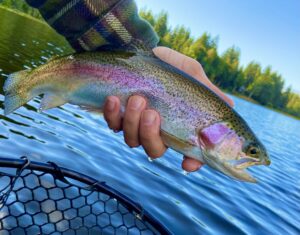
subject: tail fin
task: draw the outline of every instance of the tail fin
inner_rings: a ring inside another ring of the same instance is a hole
[[[29,92],[31,92],[26,89],[24,89],[20,90],[21,87],[25,88],[26,84],[26,78],[27,78],[30,71],[28,70],[24,70],[26,71],[22,71],[15,73],[11,74],[6,80],[4,84],[3,90],[4,90],[5,97],[4,106],[5,104],[4,114],[7,115],[9,114],[26,103],[32,98]]]

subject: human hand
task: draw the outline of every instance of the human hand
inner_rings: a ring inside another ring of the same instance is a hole
[[[143,97],[135,95],[129,98],[125,112],[122,119],[120,111],[120,101],[118,97],[112,96],[108,97],[104,106],[104,116],[110,128],[116,131],[123,130],[126,144],[131,147],[137,147],[142,145],[148,156],[154,159],[162,156],[167,149],[162,140],[160,133],[160,115],[154,110],[149,109],[146,107],[147,101]],[[156,56],[162,60],[183,71],[203,83],[216,93],[230,105],[233,106],[233,101],[228,97],[217,87],[213,85],[207,77],[201,65],[195,60],[169,48],[163,47],[158,47],[152,50]],[[182,168],[186,171],[190,172],[198,170],[203,164],[199,161],[185,156],[182,163]]]

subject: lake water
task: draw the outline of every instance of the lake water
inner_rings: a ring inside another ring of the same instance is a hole
[[[1,90],[0,97],[0,153],[3,157],[18,158],[26,154],[31,160],[44,162],[53,161],[60,165],[83,173],[107,183],[140,204],[175,234],[300,234],[300,122],[291,118],[237,98],[233,97],[237,110],[246,120],[269,150],[272,162],[270,167],[257,167],[250,170],[259,180],[258,184],[243,183],[232,180],[207,167],[186,176],[180,168],[182,156],[170,150],[160,159],[150,163],[141,148],[131,149],[124,144],[122,133],[116,134],[109,130],[102,117],[89,113],[69,104],[40,114],[36,112],[39,102],[37,98],[7,117],[3,116],[3,94]],[[6,75],[12,72],[44,63],[49,57],[59,54],[66,54],[71,52],[65,41],[43,23],[20,16],[0,8],[0,85],[1,89]]]

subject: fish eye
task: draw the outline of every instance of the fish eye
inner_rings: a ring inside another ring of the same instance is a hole
[[[250,146],[247,151],[247,155],[249,155],[253,157],[258,157],[258,156],[260,152],[259,148],[254,146]]]
[[[257,153],[257,149],[256,148],[252,148],[250,151],[251,156],[252,155],[256,155]]]

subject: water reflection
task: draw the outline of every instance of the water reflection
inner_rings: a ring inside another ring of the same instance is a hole
[[[0,47],[0,54],[6,56],[0,56],[0,72],[2,77],[13,72],[34,67],[44,63],[47,60],[54,55],[60,55],[72,53],[72,49],[68,45],[66,41],[47,25],[39,21],[33,21],[29,18],[18,16],[11,12],[0,8],[0,15],[1,19],[0,24],[0,36],[1,40]],[[1,79],[0,87],[1,87],[0,91],[2,92],[3,79]]]

